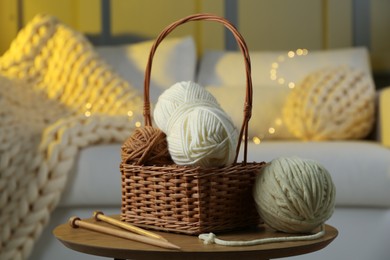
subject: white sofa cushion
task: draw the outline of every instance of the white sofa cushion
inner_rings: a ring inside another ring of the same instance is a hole
[[[330,66],[337,66],[344,65],[356,68],[361,70],[371,76],[371,69],[369,57],[367,49],[360,47],[351,48],[321,51],[309,51],[307,55],[296,56],[293,58],[287,58],[287,51],[250,51],[253,85],[262,86],[280,86],[281,84],[276,80],[272,80],[270,76],[270,71],[274,62],[278,63],[277,73],[279,77],[283,77],[285,83],[292,82],[299,82],[308,74],[319,69]],[[234,86],[245,86],[245,68],[242,54],[238,51],[207,51],[203,56],[200,64],[197,82],[204,86],[225,86],[229,85]],[[278,62],[280,56],[284,58],[284,62]]]
[[[291,134],[284,123],[282,112],[282,108],[290,91],[288,88],[277,86],[257,86],[253,86],[253,93],[252,116],[249,123],[249,138],[258,138],[262,140],[277,139],[296,139],[294,135]],[[240,87],[227,85],[229,86],[208,86],[206,88],[217,100],[223,109],[231,118],[238,129],[240,129],[242,125],[244,105],[244,102],[246,90],[244,84]]]
[[[369,206],[390,207],[390,150],[382,146],[378,143],[365,141],[308,142],[294,141],[268,141],[257,145],[252,142],[249,143],[248,152],[248,161],[270,161],[275,158],[283,156],[296,156],[316,160],[329,170],[336,185],[336,205],[341,206]],[[60,206],[116,206],[119,210],[121,203],[121,175],[119,170],[120,158],[120,145],[111,144],[89,147],[81,151],[79,158],[69,180],[69,184],[63,194]]]
[[[298,51],[294,52],[294,58],[288,58],[287,52],[267,51],[254,51],[250,53],[252,66],[253,102],[252,118],[249,127],[250,138],[271,139],[298,139],[287,128],[281,115],[284,102],[291,91],[288,85],[292,82],[295,87],[307,76],[318,70],[326,67],[345,66],[358,69],[371,77],[371,68],[367,48],[349,48],[344,49],[321,51],[309,51],[307,55],[298,55]],[[242,111],[243,97],[245,90],[245,68],[242,54],[238,51],[207,51],[201,59],[197,82],[205,87],[216,96],[224,109],[233,119],[236,124],[241,124],[241,118],[236,115]],[[271,71],[273,67],[277,69],[278,76],[276,80],[271,79]],[[279,82],[279,78],[283,78],[284,83]],[[274,133],[270,134],[267,129],[271,129]]]
[[[159,95],[166,89],[178,81],[189,80],[193,81],[195,79],[196,65],[196,49],[192,37],[186,37],[184,38],[168,38],[160,44],[154,56],[151,77],[150,96],[152,102],[156,102]],[[115,46],[108,46],[96,47],[96,50],[100,55],[114,70],[134,87],[143,93],[144,79],[145,68],[149,57],[150,50],[154,41],[147,41],[139,43]]]
[[[367,141],[345,141],[321,142],[282,141],[268,141],[257,145],[250,143],[248,149],[248,161],[270,161],[275,158],[283,156],[295,156],[315,160],[322,164],[330,173],[336,186],[336,205],[341,206],[369,206],[390,207],[390,150],[378,143]]]
[[[87,147],[81,150],[73,168],[69,175],[68,181],[62,196],[59,206],[68,206],[72,207],[83,206],[121,206],[121,174],[119,169],[121,157],[121,144],[103,144]]]

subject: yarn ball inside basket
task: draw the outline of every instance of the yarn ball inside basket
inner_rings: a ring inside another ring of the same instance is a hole
[[[208,102],[212,106],[219,106],[218,102],[211,93],[210,93],[203,87],[194,82],[188,81],[184,81],[176,83],[162,93],[159,97],[155,107],[153,116],[156,124],[163,132],[167,133],[167,128],[168,122],[173,112],[180,106],[186,103],[193,102],[199,102],[197,101]]]
[[[325,168],[315,161],[293,157],[290,158],[282,157],[273,160],[263,168],[257,177],[254,186],[253,195],[259,214],[265,223],[276,230],[288,233],[305,233],[310,232],[323,224],[330,218],[333,213],[335,204],[335,186],[329,173]]]
[[[121,153],[122,163],[134,163],[140,165],[166,165],[173,164],[172,160],[169,153],[167,143],[166,136],[160,129],[149,126],[137,128],[135,130],[123,144],[121,148]]]
[[[168,149],[174,162],[179,165],[184,165],[199,166],[203,168],[217,167],[230,165],[234,162],[239,134],[231,119],[221,108],[211,105],[207,102],[191,102],[179,106],[171,116],[168,122],[167,135]]]

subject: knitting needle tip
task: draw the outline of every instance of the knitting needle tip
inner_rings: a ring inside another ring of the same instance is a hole
[[[94,219],[97,221],[102,221],[121,228],[135,233],[164,241],[168,241],[165,238],[157,234],[143,229],[133,225],[121,221],[104,215],[104,213],[100,211],[95,211],[93,214]]]

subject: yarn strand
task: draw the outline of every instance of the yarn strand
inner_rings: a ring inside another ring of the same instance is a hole
[[[320,231],[314,234],[308,235],[293,236],[279,237],[274,237],[257,239],[246,241],[229,240],[225,240],[219,239],[216,235],[212,233],[208,233],[201,234],[197,237],[205,244],[215,244],[225,246],[251,246],[264,244],[271,243],[283,242],[302,241],[308,241],[318,239],[325,235],[325,225],[322,225]]]

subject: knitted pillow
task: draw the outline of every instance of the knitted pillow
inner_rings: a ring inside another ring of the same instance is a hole
[[[346,66],[325,68],[312,73],[305,77],[301,83],[297,85],[287,98],[283,110],[283,114],[284,120],[288,128],[296,137],[306,140],[329,140],[352,139],[362,138],[368,135],[372,128],[374,121],[374,103],[375,91],[374,84],[371,77],[359,70]]]

